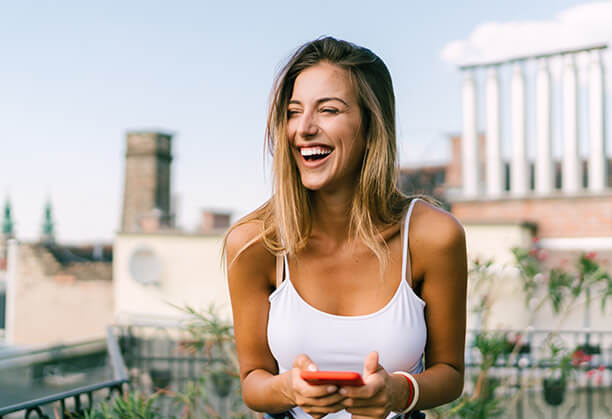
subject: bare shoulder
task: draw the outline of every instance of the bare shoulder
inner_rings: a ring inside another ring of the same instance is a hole
[[[253,220],[237,225],[231,230],[227,236],[226,241],[227,268],[228,272],[236,269],[243,272],[255,273],[268,275],[274,266],[275,261],[275,257],[265,246],[262,239],[263,225],[262,221]]]
[[[466,251],[465,232],[463,227],[457,219],[449,212],[424,201],[417,201],[413,210],[410,223],[410,249],[413,259],[413,274],[415,278],[421,278],[428,273],[438,270],[441,266],[440,262],[444,261],[443,265],[463,268],[466,258]]]
[[[226,238],[226,251],[229,258],[232,259],[247,246],[252,242],[254,243],[261,234],[263,226],[262,222],[254,220],[232,227],[232,228]]]
[[[457,219],[450,213],[443,209],[421,200],[418,200],[415,204],[411,218],[410,225],[410,237],[413,244],[424,247],[428,249],[453,247],[461,244],[465,242],[465,232],[463,227]]]

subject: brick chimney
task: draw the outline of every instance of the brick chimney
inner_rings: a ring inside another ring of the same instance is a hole
[[[224,212],[206,209],[202,211],[202,213],[200,225],[197,231],[202,234],[213,233],[223,231],[227,229],[230,225],[230,221],[231,215],[229,212]]]
[[[127,139],[125,169],[125,180],[121,226],[121,232],[154,231],[163,227],[173,227],[174,221],[171,212],[170,188],[172,155],[171,150],[172,135],[164,133],[151,131],[127,132]]]

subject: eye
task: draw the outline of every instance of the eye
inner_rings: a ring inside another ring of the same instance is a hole
[[[288,109],[287,113],[287,117],[290,118],[295,115],[299,113],[299,110],[297,109]]]
[[[339,112],[338,109],[334,108],[325,108],[321,109],[321,112],[325,113],[336,114]]]

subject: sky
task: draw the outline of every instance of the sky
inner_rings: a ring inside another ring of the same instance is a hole
[[[127,131],[156,129],[173,134],[172,192],[177,204],[177,224],[187,231],[195,230],[202,208],[231,211],[234,220],[260,205],[270,194],[270,171],[264,160],[263,140],[269,93],[275,74],[295,47],[323,35],[332,35],[370,48],[385,61],[393,77],[397,105],[400,163],[404,166],[443,161],[449,157],[448,134],[461,132],[461,72],[456,65],[467,62],[479,62],[612,40],[612,2],[591,2],[563,0],[461,1],[312,1],[300,3],[273,1],[108,1],[103,2],[24,0],[0,3],[0,204],[10,199],[18,239],[26,241],[38,239],[46,200],[52,203],[58,241],[66,243],[111,242],[119,226],[123,193],[125,140]]]

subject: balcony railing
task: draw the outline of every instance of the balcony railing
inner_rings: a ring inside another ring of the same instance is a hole
[[[523,331],[509,330],[500,330],[489,332],[508,338],[508,346],[489,370],[489,376],[496,384],[495,397],[503,401],[506,412],[502,417],[513,418],[599,418],[612,417],[612,331],[576,330],[570,331],[536,330],[528,329]],[[570,376],[564,389],[552,389],[558,393],[552,396],[552,404],[544,382],[559,367],[551,362],[548,345],[552,338],[555,344],[564,347],[568,354],[574,354],[570,368]],[[473,344],[479,331],[470,331],[467,336],[465,392],[471,394],[475,391],[476,378],[481,371],[483,356]]]
[[[128,382],[127,372],[114,332],[108,328],[106,341],[97,341],[36,351],[30,351],[0,358],[0,419],[16,417],[35,418],[67,418],[82,415],[84,411],[90,409],[97,400],[111,398],[114,393],[122,394],[124,385]]]
[[[612,331],[594,331],[582,330],[555,332],[548,330],[528,330],[523,331],[507,330],[488,332],[508,338],[508,346],[487,371],[488,380],[496,387],[492,393],[503,409],[502,418],[590,418],[612,417]],[[27,418],[67,417],[84,412],[101,399],[111,397],[115,392],[122,393],[123,385],[129,381],[129,388],[148,394],[157,393],[156,403],[163,418],[176,408],[174,394],[188,390],[190,383],[198,381],[218,366],[218,359],[184,349],[192,337],[184,328],[166,325],[162,327],[140,325],[109,328],[106,343],[111,377],[90,384],[57,392],[6,406],[0,405],[0,418],[15,415]],[[572,379],[568,381],[563,398],[552,405],[545,400],[544,380],[556,367],[548,361],[547,347],[552,335],[557,343],[572,351],[577,347],[583,348],[588,356],[584,356],[571,366]],[[220,417],[227,417],[236,409],[243,409],[236,380],[231,381],[225,391],[212,379],[205,383],[206,393],[204,400]],[[469,331],[467,336],[465,394],[473,395],[479,377],[483,369],[483,354],[473,345],[480,331]],[[29,357],[58,355],[76,349],[68,347],[42,354],[28,353]],[[23,355],[0,359],[0,370],[9,362],[14,364]],[[448,411],[452,406],[443,406],[438,412]],[[70,374],[57,376],[69,381]],[[45,367],[39,358],[38,365]],[[53,365],[47,361],[46,367]]]
[[[511,339],[521,336],[522,345],[518,347],[515,354],[511,353],[514,345],[509,341],[508,350],[498,358],[494,366],[490,368],[489,374],[498,384],[495,396],[500,400],[505,411],[501,418],[587,418],[612,417],[611,409],[612,391],[612,331],[566,331],[555,333],[555,340],[569,349],[588,344],[598,352],[572,368],[574,378],[569,381],[563,402],[555,407],[544,401],[542,380],[549,375],[553,367],[547,360],[546,344],[552,330],[500,330],[493,333],[507,336]],[[132,326],[119,329],[121,346],[130,374],[132,388],[149,393],[160,388],[168,388],[171,392],[184,391],[188,383],[197,379],[215,364],[215,359],[185,352],[182,348],[182,342],[190,337],[184,329],[148,326]],[[469,331],[467,337],[465,394],[473,394],[476,379],[482,367],[482,355],[473,345],[477,331]],[[209,401],[217,406],[224,403],[223,397],[216,397]]]

